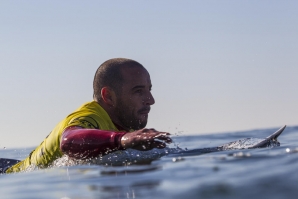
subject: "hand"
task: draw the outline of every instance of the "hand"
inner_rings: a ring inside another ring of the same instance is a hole
[[[157,131],[154,129],[143,129],[136,131],[128,133],[126,133],[121,139],[121,146],[126,149],[131,148],[139,150],[150,150],[154,148],[165,148],[167,144],[171,143],[172,139],[169,137],[170,133]]]

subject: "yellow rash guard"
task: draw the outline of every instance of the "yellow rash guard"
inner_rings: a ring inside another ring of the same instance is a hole
[[[74,126],[79,126],[84,128],[93,129],[97,129],[114,131],[118,131],[118,130],[111,120],[109,116],[105,110],[96,102],[92,101],[84,104],[74,112],[69,115],[59,123],[53,130],[36,149],[32,151],[26,159],[18,163],[6,170],[6,173],[10,173],[23,171],[31,165],[35,165],[41,168],[44,168],[48,166],[55,160],[63,155],[60,149],[60,142],[61,136],[63,132],[67,127]]]

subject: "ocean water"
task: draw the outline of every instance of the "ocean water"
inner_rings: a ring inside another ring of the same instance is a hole
[[[29,172],[6,175],[0,175],[0,199],[24,198],[33,199],[49,198],[64,199],[91,199],[100,198],[104,199],[133,198],[183,198],[187,199],[196,198],[237,198],[268,198],[272,199],[289,198],[298,198],[298,125],[286,128],[279,138],[280,146],[273,146],[255,149],[236,149],[203,154],[199,153],[179,153],[182,149],[187,151],[200,148],[219,146],[229,142],[245,138],[263,138],[275,132],[278,128],[223,133],[208,135],[186,136],[173,136],[174,142],[168,149],[143,152],[133,150],[115,153],[84,164],[79,164],[70,160],[66,157],[59,159],[52,168],[44,169],[33,169]],[[24,159],[33,148],[23,148],[21,149],[0,149],[0,156],[3,158]]]

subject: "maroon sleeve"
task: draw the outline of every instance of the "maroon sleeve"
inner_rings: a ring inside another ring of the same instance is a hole
[[[100,155],[104,155],[113,151],[118,150],[122,150],[121,143],[121,139],[125,132],[116,132],[103,130],[91,129],[85,129],[77,126],[73,126],[65,129],[62,135],[60,144],[60,148],[63,153],[71,157],[78,159],[85,159],[97,157]]]

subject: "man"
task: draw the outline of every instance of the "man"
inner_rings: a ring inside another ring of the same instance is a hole
[[[144,129],[147,123],[150,106],[155,103],[154,99],[151,93],[151,83],[150,76],[146,69],[139,63],[133,60],[122,58],[115,58],[104,62],[97,70],[94,79],[93,86],[94,90],[93,101],[84,104],[74,112],[69,115],[57,125],[44,141],[34,150],[30,154],[26,159],[14,165],[6,170],[6,173],[23,171],[31,165],[35,165],[41,168],[47,167],[55,160],[65,154],[72,158],[81,159],[87,159],[97,157],[118,150],[124,150],[130,148],[141,150],[149,150],[155,148],[165,148],[167,143],[171,143],[170,134],[165,132],[160,132],[153,129]]]

